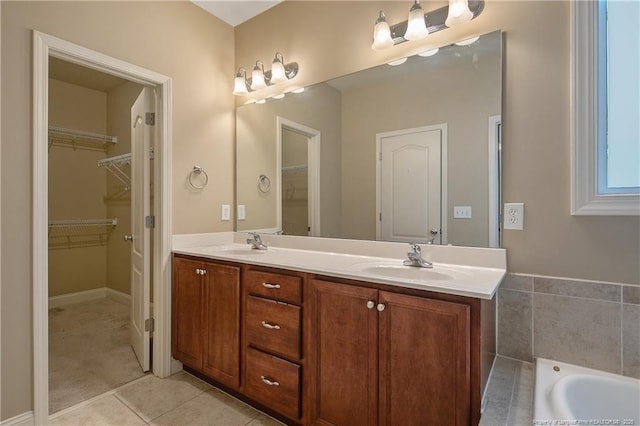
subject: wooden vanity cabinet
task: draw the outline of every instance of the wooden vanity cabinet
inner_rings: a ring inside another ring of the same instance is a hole
[[[233,389],[238,389],[240,384],[240,267],[197,260],[175,256],[173,264],[172,331],[172,356],[186,365]]]
[[[309,396],[311,403],[311,424],[326,425],[467,425],[471,423],[471,346],[470,305],[402,294],[313,278],[310,282],[310,334],[312,358],[310,362],[314,367]]]

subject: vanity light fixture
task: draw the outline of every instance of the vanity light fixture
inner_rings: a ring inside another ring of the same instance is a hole
[[[386,63],[389,65],[393,66],[397,66],[402,64],[406,62],[407,61],[407,57],[403,57],[405,58],[402,58],[388,62]]]
[[[298,94],[303,92],[305,91],[305,87],[299,87],[292,89],[291,92],[292,93]]]
[[[423,51],[418,53],[418,56],[425,57],[429,57],[434,55],[438,53],[439,52],[439,48],[433,48],[435,49],[431,49]]]
[[[236,74],[234,81],[234,86],[233,95],[245,95],[253,91],[263,89],[276,84],[284,82],[293,78],[298,74],[299,68],[297,63],[285,63],[284,58],[282,53],[276,52],[275,56],[272,62],[272,69],[264,71],[264,63],[258,59],[253,69],[250,78],[247,78],[245,69],[240,68]]]
[[[270,98],[277,99],[281,99],[285,97],[285,93],[280,93],[275,95],[274,95]]]
[[[458,46],[467,46],[472,44],[479,40],[480,37],[479,36],[475,36],[464,40],[459,41],[455,43]]]
[[[411,7],[408,20],[394,25],[388,25],[384,14],[381,10],[375,23],[372,47],[373,51],[389,48],[394,45],[409,41],[422,39],[428,35],[450,27],[461,25],[475,18],[481,14],[485,4],[485,0],[449,0],[449,4],[426,15],[418,0],[414,0],[413,6]]]
[[[408,19],[407,28],[405,32],[403,37],[407,40],[411,41],[418,40],[425,38],[429,33],[426,24],[424,11],[420,5],[419,0],[414,0],[414,3],[410,10]]]
[[[461,25],[468,22],[473,18],[473,14],[469,8],[468,4],[468,0],[449,0],[448,15],[445,24],[449,28]]]

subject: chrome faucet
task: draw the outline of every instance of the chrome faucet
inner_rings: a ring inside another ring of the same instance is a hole
[[[250,244],[252,249],[263,250],[267,250],[268,247],[265,245],[261,239],[260,235],[256,232],[252,232],[248,233],[249,237],[247,240],[247,244]]]
[[[408,259],[403,262],[403,265],[408,266],[427,268],[432,268],[434,264],[422,258],[421,249],[419,245],[414,243],[410,243],[410,251],[407,253]]]

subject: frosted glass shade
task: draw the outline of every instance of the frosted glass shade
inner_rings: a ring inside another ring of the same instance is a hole
[[[420,5],[416,2],[412,7],[410,11],[408,20],[407,29],[404,35],[405,39],[410,41],[423,39],[429,34],[426,25],[425,19],[424,12]]]
[[[468,6],[468,0],[449,0],[448,16],[444,24],[448,27],[455,27],[470,21],[474,17]]]
[[[262,70],[258,67],[255,67],[252,72],[252,76],[251,89],[254,90],[258,90],[267,87]]]
[[[287,80],[285,73],[285,69],[283,63],[275,58],[272,64],[271,75],[271,83],[276,84]]]
[[[375,50],[379,50],[386,49],[393,46],[393,41],[391,37],[391,33],[390,28],[388,24],[384,18],[380,18],[376,23],[374,29],[372,49]]]
[[[245,79],[244,76],[240,75],[235,77],[234,82],[234,87],[233,94],[236,95],[240,95],[247,94],[248,92]]]

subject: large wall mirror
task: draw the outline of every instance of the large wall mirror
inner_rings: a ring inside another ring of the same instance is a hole
[[[243,231],[281,232],[285,234],[372,240],[399,241],[486,247],[499,247],[500,175],[501,167],[500,140],[502,85],[502,33],[497,31],[482,36],[472,44],[444,46],[437,51],[410,57],[400,65],[382,65],[311,86],[301,93],[289,93],[283,98],[237,107],[237,202],[244,214],[237,217],[236,230]]]

